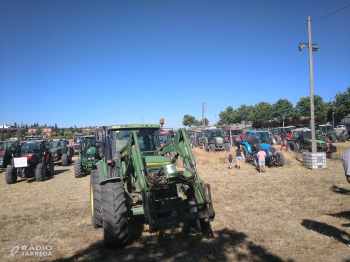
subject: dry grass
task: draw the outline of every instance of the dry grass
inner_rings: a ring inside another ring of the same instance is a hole
[[[251,164],[243,163],[242,170],[227,170],[228,154],[224,152],[206,153],[199,149],[194,150],[197,166],[202,179],[211,184],[216,217],[211,225],[215,238],[208,238],[204,235],[191,235],[182,233],[179,229],[167,230],[164,235],[147,233],[147,225],[141,225],[136,221],[131,221],[131,243],[124,248],[108,250],[103,247],[103,233],[101,229],[93,229],[90,224],[89,176],[79,179],[74,178],[73,166],[68,167],[56,166],[56,176],[42,183],[24,179],[13,185],[7,185],[4,178],[0,180],[1,194],[0,205],[1,209],[0,232],[0,257],[7,261],[24,261],[22,253],[17,253],[14,258],[9,255],[14,245],[49,245],[53,246],[52,257],[26,257],[28,261],[46,260],[73,261],[257,261],[350,261],[350,249],[345,245],[350,236],[350,186],[346,183],[340,157],[345,150],[350,147],[350,142],[336,143],[338,150],[333,159],[327,159],[327,170],[308,170],[303,168],[293,153],[284,153],[287,165],[281,168],[269,167],[266,173],[259,174]]]

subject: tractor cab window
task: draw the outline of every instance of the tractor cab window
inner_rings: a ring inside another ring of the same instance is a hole
[[[326,131],[326,127],[324,126],[319,126],[319,130],[325,132]]]
[[[254,142],[255,144],[266,143],[270,143],[270,138],[268,133],[266,132],[262,132],[260,133],[256,133],[254,136]]]
[[[311,131],[307,131],[303,133],[305,133],[305,139],[311,139]]]
[[[13,142],[3,142],[0,146],[0,151],[7,150],[5,149],[10,149]]]
[[[96,144],[94,136],[93,138],[86,138],[83,140],[84,146],[84,148],[88,149],[88,148],[92,147],[96,147]]]
[[[226,136],[230,136],[230,130],[226,130],[225,133],[226,131]]]
[[[63,142],[61,141],[51,141],[49,147],[51,149],[57,148],[61,147]]]
[[[78,141],[82,140],[82,136],[75,136],[74,138],[74,142],[78,142]]]
[[[333,127],[331,126],[325,126],[326,130],[328,131],[332,131],[333,129]]]
[[[40,143],[23,143],[21,146],[21,153],[22,155],[31,153],[38,154],[40,153]]]
[[[240,130],[234,130],[233,133],[233,135],[238,135],[242,134],[242,131]]]
[[[248,133],[247,135],[246,133],[246,140],[248,144],[252,144],[254,135],[252,133]]]
[[[203,137],[203,133],[196,133],[196,137]]]
[[[136,129],[139,131],[138,134],[138,141],[140,149],[141,152],[154,151],[156,150],[159,145],[159,141],[158,130],[156,129]],[[114,145],[113,143],[114,159],[115,157],[116,159],[119,154],[118,150],[119,151],[126,145],[130,136],[132,130],[119,130],[117,131],[113,131]]]
[[[161,144],[165,144],[167,141],[167,135],[160,135],[159,138],[159,140]]]
[[[286,128],[285,131],[287,133],[291,133],[292,129],[290,128]]]
[[[277,129],[279,134],[282,134],[286,132],[285,129],[286,128],[279,128]]]
[[[221,131],[218,129],[212,129],[214,130],[210,130],[210,136],[213,137],[221,137]]]

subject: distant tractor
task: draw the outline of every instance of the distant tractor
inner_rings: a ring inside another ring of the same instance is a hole
[[[276,144],[283,143],[287,142],[293,137],[292,130],[295,129],[295,126],[289,126],[287,127],[278,127],[277,129],[273,129],[274,133],[273,131],[271,139],[272,144]]]
[[[31,141],[15,143],[14,151],[16,156],[13,159],[13,165],[8,165],[6,171],[5,176],[7,184],[13,184],[17,182],[17,177],[28,178],[35,177],[37,181],[45,181],[47,176],[54,174],[54,161],[52,156],[49,150],[49,145],[47,141],[43,140],[37,141]]]
[[[286,149],[288,151],[305,151],[312,152],[312,150],[311,129],[305,128],[299,128],[293,130],[293,138],[288,141]],[[333,152],[337,152],[337,147],[332,145],[331,143],[327,144],[327,143],[321,140],[316,140],[317,152],[325,152],[327,157],[331,157]]]
[[[319,137],[323,139],[324,142],[329,142],[333,143],[337,141],[340,142],[346,142],[347,138],[346,135],[342,134],[340,134],[334,130],[334,128],[330,125],[318,125],[317,128],[316,134],[320,136]]]
[[[234,129],[226,129],[225,132],[225,137],[224,135],[225,140],[229,142],[229,143],[233,148],[233,146],[242,144],[245,138],[245,136],[242,131],[241,129],[236,128]]]
[[[24,137],[24,141],[39,141],[44,139],[44,137],[42,136],[36,135],[32,135],[34,136],[26,136]]]
[[[269,144],[270,142],[270,136],[268,131],[262,131],[252,130],[246,132],[245,136],[245,140],[242,144],[241,149],[245,158],[246,162],[254,161],[252,162],[257,168],[258,164],[258,159],[257,154],[261,147],[266,154],[266,165],[283,166],[285,161],[283,154],[280,152],[276,152],[275,148]]]
[[[69,145],[69,141],[65,139],[52,139],[54,140],[50,140],[49,148],[53,158],[56,163],[56,161],[60,161],[62,162],[62,166],[66,166],[70,164],[72,161],[73,154],[73,150],[72,147],[68,146]]]
[[[79,153],[80,145],[79,141],[81,140],[81,137],[87,135],[84,133],[75,133],[73,136],[73,143],[72,141],[71,146],[73,150],[73,154],[77,154]]]
[[[207,150],[210,152],[214,152],[218,150],[221,150],[230,151],[230,146],[229,142],[223,139],[221,129],[212,128],[210,129],[204,130],[204,138],[202,141],[202,146],[203,150]]]
[[[204,137],[204,133],[202,131],[198,132],[198,131],[194,133],[194,137],[193,135],[189,140],[189,141],[191,148],[201,147],[203,142]]]
[[[0,142],[0,167],[2,168],[6,168],[7,166],[8,165],[13,164],[13,160],[14,150],[14,146],[16,142],[10,141],[2,141],[4,142]]]
[[[74,161],[74,173],[76,178],[79,178],[85,175],[86,172],[90,172],[94,169],[96,169],[96,164],[102,157],[102,151],[101,144],[97,143],[96,143],[94,135],[90,135],[88,136],[81,136],[79,153],[78,154],[78,159]]]

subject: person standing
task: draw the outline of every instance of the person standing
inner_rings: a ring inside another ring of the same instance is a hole
[[[229,169],[232,169],[232,161],[233,159],[232,154],[230,154],[228,159],[229,161]]]
[[[238,145],[238,149],[236,151],[236,156],[237,166],[237,170],[241,170],[242,153],[242,151],[240,148],[240,145]]]
[[[345,176],[348,183],[350,183],[350,148],[343,154],[342,159],[343,165],[345,173]],[[350,247],[350,240],[349,238],[348,247]]]
[[[265,163],[266,153],[264,152],[262,147],[261,146],[257,155],[259,163],[260,172],[258,173],[261,173],[262,172],[262,168],[264,173],[265,171],[266,173],[266,168]]]

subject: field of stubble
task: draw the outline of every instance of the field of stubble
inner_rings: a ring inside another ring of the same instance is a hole
[[[287,162],[283,168],[267,168],[267,173],[259,174],[251,164],[243,163],[242,170],[227,169],[227,153],[219,152],[211,154],[195,148],[194,153],[201,178],[212,185],[212,195],[216,216],[211,225],[214,237],[203,234],[184,234],[177,228],[167,230],[162,236],[158,233],[149,234],[147,225],[140,224],[140,221],[130,220],[130,243],[121,249],[104,249],[102,229],[92,229],[90,222],[90,205],[89,176],[78,179],[74,177],[73,165],[64,168],[59,164],[55,164],[55,175],[44,182],[37,182],[33,179],[19,179],[15,185],[6,185],[4,169],[0,170],[0,210],[0,257],[5,261],[36,261],[40,260],[55,261],[307,261],[350,261],[350,249],[345,245],[350,237],[350,186],[345,179],[340,155],[350,146],[350,141],[336,144],[339,153],[334,154],[333,159],[327,159],[327,169],[319,170],[308,170],[302,167],[300,160],[294,153],[284,153]],[[11,251],[14,246],[52,246],[52,256],[28,256],[20,250],[11,257]]]

